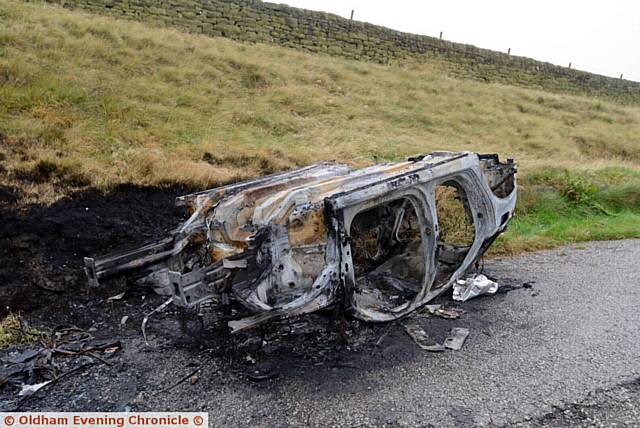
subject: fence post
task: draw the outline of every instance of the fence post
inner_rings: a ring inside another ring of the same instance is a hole
[[[510,55],[511,49],[512,48],[508,48],[507,56],[508,55]]]
[[[354,14],[354,10],[352,10],[350,16],[350,20],[353,20]]]
[[[571,69],[572,63],[570,62],[569,61],[568,68]]]
[[[443,33],[441,30],[439,37],[440,41],[441,39],[442,41]]]

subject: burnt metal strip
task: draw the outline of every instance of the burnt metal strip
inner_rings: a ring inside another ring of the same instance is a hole
[[[331,195],[328,199],[333,201],[353,193],[403,178],[440,166],[468,156],[471,153],[462,153],[464,154],[457,155],[432,164],[425,165],[424,167],[419,168],[399,174],[389,176],[383,179],[374,181],[352,189]]]

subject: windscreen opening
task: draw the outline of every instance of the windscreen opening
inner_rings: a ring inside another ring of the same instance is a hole
[[[446,182],[441,185],[437,186],[435,190],[436,209],[438,229],[437,254],[437,271],[434,283],[434,288],[438,288],[446,283],[462,263],[475,239],[475,227],[471,210],[467,197],[463,189],[455,182]]]

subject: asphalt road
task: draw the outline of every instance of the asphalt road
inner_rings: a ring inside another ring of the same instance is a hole
[[[232,357],[202,358],[202,351],[188,346],[177,346],[173,336],[161,336],[167,329],[154,326],[149,332],[160,346],[153,349],[145,348],[136,330],[125,340],[120,362],[112,367],[103,366],[90,373],[60,383],[45,397],[32,399],[23,409],[92,410],[208,410],[212,426],[381,426],[476,426],[497,425],[550,426],[640,424],[640,276],[640,240],[591,243],[486,263],[485,271],[501,283],[504,292],[460,304],[466,313],[455,321],[419,316],[414,319],[436,338],[443,338],[451,326],[469,327],[471,333],[462,350],[432,353],[418,349],[404,331],[402,323],[361,327],[351,332],[351,345],[324,344],[328,338],[310,332],[304,339],[290,338],[294,345],[239,352]],[[244,371],[270,366],[278,376],[256,383],[243,375]],[[164,394],[157,391],[181,378],[199,364],[204,364],[192,381],[181,383]],[[119,313],[112,316],[114,324],[121,318]],[[280,338],[277,343],[287,344],[288,338]]]
[[[586,399],[591,391],[620,384],[640,376],[640,241],[591,243],[582,249],[563,249],[506,260],[496,260],[485,266],[488,272],[507,283],[534,282],[533,288],[516,290],[497,298],[484,298],[466,303],[469,312],[457,324],[471,328],[471,335],[462,351],[438,354],[420,353],[410,360],[378,370],[358,370],[327,390],[321,377],[291,379],[279,385],[278,391],[253,395],[250,402],[232,410],[233,417],[217,420],[231,422],[261,406],[267,406],[269,415],[281,415],[279,420],[296,425],[301,423],[350,425],[387,423],[413,425],[461,426],[515,423],[538,417],[571,403]]]

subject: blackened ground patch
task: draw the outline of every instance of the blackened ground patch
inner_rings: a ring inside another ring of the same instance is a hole
[[[48,206],[35,204],[19,207],[15,204],[0,204],[0,316],[8,309],[15,311],[31,310],[45,305],[68,302],[68,293],[84,293],[86,281],[83,271],[83,257],[122,248],[133,247],[164,234],[182,220],[181,213],[174,208],[174,198],[190,190],[178,186],[162,188],[129,186],[119,187],[107,193],[94,189],[82,191]]]

